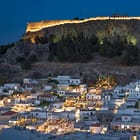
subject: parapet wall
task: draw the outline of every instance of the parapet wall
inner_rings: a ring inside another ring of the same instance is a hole
[[[73,23],[77,24],[75,23],[82,23],[90,21],[101,20],[140,20],[140,17],[125,17],[119,16],[121,17],[98,17],[92,18],[81,20],[49,20],[37,22],[32,22],[27,24],[26,32],[35,32],[43,29],[44,28],[52,27],[54,26],[71,23],[71,24]]]

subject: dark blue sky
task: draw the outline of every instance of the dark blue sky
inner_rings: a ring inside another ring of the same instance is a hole
[[[115,13],[119,13],[123,15],[138,16],[140,15],[140,0],[1,0],[0,3],[0,44],[6,44],[12,42],[19,39],[25,31],[26,25],[27,22],[43,20],[48,19],[71,19],[78,16],[78,17],[82,18],[100,16],[109,16]]]

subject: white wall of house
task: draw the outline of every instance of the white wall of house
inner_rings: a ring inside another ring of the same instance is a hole
[[[94,99],[98,100],[96,99],[101,100],[101,95],[97,94],[93,94],[89,93],[86,95],[86,99],[90,100]]]
[[[57,90],[57,94],[61,96],[65,96],[65,92],[66,94],[65,90]]]
[[[24,78],[23,81],[24,84],[36,84],[39,83],[35,80],[31,78]]]
[[[30,113],[32,116],[33,117],[41,119],[46,119],[47,117],[47,112],[43,111],[31,111]]]
[[[20,83],[6,83],[8,84],[4,84],[4,88],[9,89],[17,90],[20,86]]]
[[[130,122],[131,120],[131,116],[125,115],[121,117],[122,121],[125,122]]]
[[[2,93],[4,89],[4,86],[0,86],[0,93]]]
[[[113,91],[114,95],[121,96],[125,96],[126,93],[123,87],[122,86],[118,86],[114,89],[114,93]]]
[[[47,112],[47,118],[50,119],[61,119],[62,118],[71,120],[75,120],[75,112],[73,111],[65,111],[61,112]]]
[[[69,79],[69,84],[72,85],[80,85],[81,84],[81,80],[79,79],[75,79],[71,78],[73,79]]]
[[[54,103],[53,106],[54,108],[58,109],[62,108],[64,103],[62,102],[57,102],[59,103]]]
[[[39,97],[39,100],[44,100],[50,102],[52,102],[56,100],[57,98],[58,97],[53,95],[51,96],[47,96]]]
[[[69,82],[70,76],[57,76],[56,78],[52,78],[59,82],[59,84],[68,84]]]
[[[57,76],[56,78],[52,78],[58,81],[60,83],[58,84],[63,84],[76,85],[80,85],[81,81],[81,79],[80,78],[76,78],[69,76]]]
[[[86,116],[92,116],[97,112],[94,110],[80,110],[80,117],[82,118]]]
[[[130,94],[134,94],[135,93],[135,89],[133,88],[129,88],[128,93]]]
[[[44,88],[45,91],[52,90],[53,88],[54,87],[50,85],[46,85]]]
[[[34,102],[35,105],[39,105],[41,102],[42,101],[36,100]]]
[[[14,91],[10,90],[6,92],[2,92],[1,95],[4,95],[9,96],[13,94],[13,92]]]

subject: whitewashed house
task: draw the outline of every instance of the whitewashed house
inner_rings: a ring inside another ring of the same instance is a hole
[[[58,81],[59,84],[69,84],[70,76],[57,76],[56,78],[52,78],[57,81]]]
[[[57,76],[58,77],[52,79],[56,79],[54,80],[58,81],[59,85],[63,84],[63,85],[67,84],[65,85],[80,85],[81,83],[81,78],[79,77],[65,76]]]
[[[78,77],[70,77],[69,82],[70,85],[80,85],[81,83],[81,79]]]
[[[16,90],[20,88],[20,83],[6,83],[8,84],[4,84],[4,88],[7,89]]]
[[[24,80],[23,78],[24,87],[25,85],[25,90],[31,91],[32,89],[33,91],[33,87],[37,85],[38,85],[38,81],[34,79],[30,78],[25,78]]]
[[[35,105],[39,105],[40,104],[40,100],[38,98],[38,94],[32,94],[28,96],[27,97],[28,102],[34,104]]]
[[[58,89],[63,90],[68,90],[69,88],[69,84],[58,84],[57,87]]]
[[[58,109],[62,109],[62,108],[64,104],[64,102],[55,102],[54,104],[53,102],[53,106],[52,104],[53,108]]]
[[[0,94],[1,96],[4,89],[4,86],[0,86]]]
[[[116,88],[115,86],[114,93],[114,94],[120,97],[127,95],[126,94],[126,93],[123,88],[122,86],[117,86]]]
[[[54,89],[53,88],[53,86],[51,85],[45,85],[44,90],[47,91]]]
[[[35,118],[42,119],[46,119],[47,117],[47,112],[42,110],[37,110],[39,109],[30,111],[30,115]]]
[[[58,95],[63,97],[67,97],[65,98],[70,97],[75,97],[75,98],[81,95],[79,92],[75,92],[67,90],[62,90],[58,89],[57,92]]]
[[[66,92],[65,90],[57,90],[57,94],[60,96],[65,96]]]
[[[9,96],[12,95],[14,92],[14,90],[3,89],[2,93],[0,94],[3,95]]]
[[[38,83],[37,80],[30,78],[24,78],[23,81],[24,84],[37,84]]]
[[[111,95],[108,94],[103,96],[104,99],[103,100],[105,105],[109,104],[109,103],[111,99]]]
[[[75,111],[65,111],[61,112],[47,112],[47,118],[50,119],[64,119],[71,120],[75,120]]]
[[[101,100],[102,98],[101,94],[88,93],[87,95],[86,93],[86,99],[89,100]]]
[[[139,118],[135,118],[134,115],[129,115],[125,114],[127,115],[117,115],[111,123],[111,128],[115,130],[124,130],[139,131],[140,129],[140,119]]]
[[[46,94],[48,95],[39,95],[39,100],[41,101],[46,100],[44,101],[52,102],[56,101],[57,97],[57,96],[50,94]]]
[[[87,117],[94,116],[96,112],[96,110],[92,110],[85,109],[81,110],[80,111],[80,117],[81,119],[85,117]]]

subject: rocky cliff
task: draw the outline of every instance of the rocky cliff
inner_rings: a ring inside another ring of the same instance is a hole
[[[101,73],[110,73],[110,74],[124,77],[131,76],[134,78],[140,77],[138,70],[139,66],[132,67],[128,67],[122,66],[117,63],[117,58],[111,59],[95,56],[94,60],[92,60],[88,63],[83,64],[77,63],[59,63],[56,61],[52,63],[48,62],[47,59],[49,52],[49,40],[51,39],[55,42],[61,41],[62,36],[66,36],[70,34],[74,36],[82,32],[86,37],[90,38],[94,33],[99,39],[100,44],[102,44],[103,39],[106,38],[110,39],[110,41],[118,36],[125,39],[133,45],[140,47],[140,21],[139,17],[123,17],[114,18],[116,17],[109,18],[111,17],[103,17],[106,19],[100,18],[93,19],[87,20],[78,20],[70,21],[72,20],[58,21],[46,21],[34,23],[28,23],[26,33],[22,36],[21,40],[16,43],[15,46],[7,50],[7,51],[1,58],[1,63],[6,63],[18,68],[18,71],[14,70],[12,78],[17,74],[19,78],[22,75],[29,75],[33,72],[39,71],[45,77],[48,73],[63,74],[74,74],[78,75],[82,72],[86,75],[96,74]],[[31,70],[24,71],[20,63],[25,64],[22,62],[26,62],[29,60],[33,61]],[[47,42],[40,43],[36,42],[38,38],[45,38]],[[37,60],[33,57],[31,56],[36,56]]]

